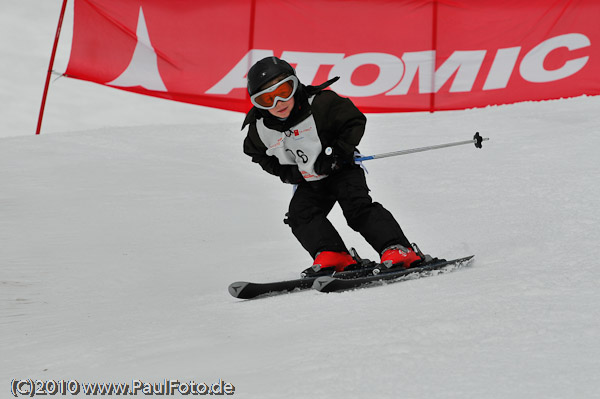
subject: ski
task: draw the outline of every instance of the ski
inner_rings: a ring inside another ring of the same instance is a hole
[[[228,290],[233,297],[241,299],[251,299],[264,296],[271,296],[291,292],[311,289],[316,279],[321,276],[317,275],[315,276],[304,276],[297,279],[285,280],[261,283],[242,281],[235,282],[229,285]],[[356,269],[333,274],[340,278],[352,278],[370,275],[378,264],[368,259],[364,259],[360,257],[355,249],[351,248],[349,252],[356,261],[359,267]]]
[[[276,295],[294,291],[299,291],[312,288],[316,279],[323,276],[311,276],[294,279],[260,283],[241,281],[230,284],[228,288],[229,292],[233,297],[241,299],[251,299],[261,296],[272,295]],[[371,261],[368,266],[354,270],[335,273],[333,275],[340,279],[350,279],[368,276],[372,274],[374,269],[377,264]]]
[[[338,292],[371,285],[381,285],[387,282],[392,282],[401,281],[413,278],[418,278],[426,276],[429,272],[439,270],[449,269],[453,266],[456,268],[461,267],[469,263],[473,259],[474,255],[469,256],[452,260],[443,260],[436,259],[424,265],[405,269],[387,271],[383,270],[378,273],[354,278],[337,278],[337,276],[323,276],[315,278],[312,288],[322,292]]]

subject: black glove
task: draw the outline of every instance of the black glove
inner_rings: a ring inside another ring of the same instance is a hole
[[[280,176],[281,182],[288,184],[298,184],[304,181],[304,179],[301,173],[296,166],[289,166],[285,165],[282,169]]]
[[[353,160],[353,156],[351,155],[345,154],[342,150],[337,147],[326,147],[323,151],[318,157],[315,163],[314,168],[316,173],[320,175],[329,175],[340,169],[347,164],[351,164]]]

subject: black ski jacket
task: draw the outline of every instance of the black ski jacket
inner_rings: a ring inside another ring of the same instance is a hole
[[[280,177],[282,181],[286,183],[297,184],[305,180],[296,165],[282,165],[276,156],[266,155],[267,148],[260,138],[256,125],[257,120],[263,118],[265,126],[270,129],[285,132],[312,115],[315,121],[318,136],[321,142],[322,148],[332,147],[335,152],[345,157],[351,158],[364,133],[366,122],[366,116],[347,98],[341,97],[331,90],[323,90],[339,79],[334,78],[318,86],[305,86],[300,84],[294,97],[295,101],[294,108],[287,119],[282,121],[274,117],[267,111],[253,107],[247,114],[243,124],[242,129],[249,124],[249,129],[243,145],[244,153],[251,157],[253,162],[258,163],[266,172]],[[310,105],[308,99],[315,96]]]

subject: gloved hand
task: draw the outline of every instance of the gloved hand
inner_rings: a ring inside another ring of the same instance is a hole
[[[280,178],[283,183],[290,184],[298,184],[304,181],[304,179],[301,173],[295,165],[293,166],[284,166],[281,171]]]
[[[352,161],[352,156],[349,156],[340,149],[334,146],[335,147],[326,147],[321,154],[320,154],[315,162],[314,168],[316,173],[320,175],[329,175],[340,169],[344,164],[350,164]]]

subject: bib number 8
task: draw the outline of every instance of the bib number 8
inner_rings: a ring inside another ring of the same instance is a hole
[[[304,164],[308,163],[309,159],[307,155],[301,150],[296,150],[296,153],[289,149],[286,149],[286,151],[289,151],[294,157],[294,159],[300,158],[300,159]]]

